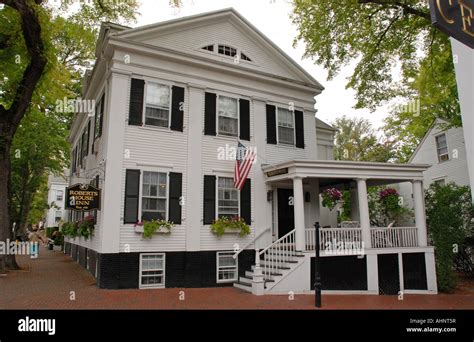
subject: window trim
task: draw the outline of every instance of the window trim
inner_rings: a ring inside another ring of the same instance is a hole
[[[283,146],[296,147],[296,137],[295,116],[295,109],[292,111],[285,107],[277,104],[275,104],[275,109],[276,129],[276,133],[277,145],[279,146]],[[293,144],[282,142],[280,142],[279,131],[279,127],[278,112],[279,108],[287,110],[292,114],[293,128]]]
[[[144,97],[142,113],[142,127],[152,128],[166,130],[170,130],[171,125],[172,105],[172,91],[173,84],[162,80],[155,80],[144,78]],[[146,124],[146,119],[147,97],[147,91],[149,82],[163,86],[167,86],[169,89],[169,97],[168,120],[168,126],[158,126],[154,125]]]
[[[167,170],[152,168],[141,168],[140,171],[140,175],[139,196],[138,215],[138,219],[141,223],[143,219],[142,205],[143,193],[143,186],[144,172],[147,172],[162,173],[166,174],[166,203],[165,216],[165,220],[168,221],[169,217],[169,177],[170,179],[169,174],[171,171]]]
[[[166,253],[140,253],[139,264],[139,289],[150,289],[165,288],[166,286]],[[158,256],[162,256],[163,258],[163,274],[162,276],[163,280],[162,284],[144,285],[142,283],[142,260],[143,260],[142,256],[147,256],[149,255]]]
[[[216,201],[215,206],[215,219],[218,219],[219,217],[219,178],[228,178],[233,179],[233,177],[232,176],[220,175],[216,175],[216,184],[215,195]],[[238,211],[237,215],[240,217],[241,205],[241,195],[239,190],[235,189],[237,191],[238,199]]]
[[[234,267],[235,267],[236,274],[235,279],[230,280],[232,279],[220,280],[219,277],[219,273],[220,269],[219,264],[219,258],[221,254],[227,254],[231,256],[235,253],[232,251],[220,251],[216,252],[216,283],[232,283],[238,281],[239,277],[238,258],[234,259],[236,264]],[[224,267],[231,268],[228,266],[221,266],[221,268]]]
[[[241,97],[234,95],[228,94],[221,92],[216,92],[216,136],[230,138],[238,138],[239,140],[240,134],[240,101]],[[237,102],[237,134],[235,135],[231,135],[223,133],[220,133],[219,128],[219,117],[220,119],[219,110],[219,99],[221,96],[231,98],[236,100]]]
[[[443,163],[448,161],[451,160],[450,157],[449,152],[449,148],[447,136],[445,132],[443,132],[438,134],[437,134],[434,136],[435,140],[435,144],[436,152],[438,163]],[[444,154],[439,154],[438,139],[440,137],[444,135],[445,136],[446,146],[447,152]],[[443,156],[446,155],[448,159],[444,160],[441,160],[441,156]]]

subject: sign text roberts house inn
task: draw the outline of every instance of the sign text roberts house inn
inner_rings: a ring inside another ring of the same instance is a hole
[[[87,211],[96,209],[100,209],[100,195],[101,191],[91,185],[83,184],[76,184],[66,189],[66,208],[79,211]]]
[[[430,7],[432,23],[442,31],[471,48],[474,48],[474,0],[430,0]]]

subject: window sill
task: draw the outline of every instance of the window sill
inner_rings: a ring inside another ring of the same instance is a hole
[[[236,142],[239,140],[239,137],[237,136],[221,135],[217,134],[216,135],[211,137],[215,140],[225,140],[229,141]]]
[[[290,149],[294,150],[292,149],[297,149],[296,145],[292,144],[294,145],[282,143],[278,143],[275,145],[273,145],[278,147],[281,148]]]
[[[168,127],[155,126],[149,125],[144,125],[140,126],[137,126],[141,129],[153,131],[159,131],[167,133],[171,133],[175,131],[173,131]]]

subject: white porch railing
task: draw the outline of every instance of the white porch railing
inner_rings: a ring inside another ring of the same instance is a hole
[[[417,247],[418,245],[417,227],[394,227],[390,228],[386,227],[371,227],[370,230],[372,248]],[[334,242],[338,243],[342,242],[351,246],[351,244],[359,246],[362,241],[362,228],[320,228],[320,250],[324,250],[328,243],[333,244]],[[315,250],[315,228],[307,228],[305,231],[305,247],[307,251]]]
[[[372,248],[382,248],[405,247],[414,247],[418,246],[417,227],[394,227],[390,228],[384,227],[371,227],[371,240]]]
[[[342,242],[351,246],[361,244],[362,240],[362,228],[320,228],[319,232],[320,244],[320,250],[324,250],[328,243],[332,244],[335,243]],[[306,250],[315,250],[315,228],[306,228],[305,231]]]
[[[265,280],[271,280],[276,275],[281,274],[281,270],[287,266],[287,262],[294,260],[296,255],[295,234],[295,230],[293,230],[282,237],[260,252],[256,251],[256,267],[261,267],[263,275]],[[263,259],[262,262],[259,260]]]

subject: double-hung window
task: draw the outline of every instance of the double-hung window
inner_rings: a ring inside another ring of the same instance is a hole
[[[234,186],[233,182],[233,178],[223,177],[218,177],[218,208],[217,212],[219,218],[224,217],[233,217],[239,215],[239,192]]]
[[[293,112],[289,111],[288,109],[282,108],[277,109],[278,133],[278,142],[282,144],[294,145],[295,133],[293,116]]]
[[[148,125],[163,127],[169,127],[170,115],[170,103],[171,93],[170,86],[151,82],[147,82],[146,87],[146,101],[145,120],[145,124]]]
[[[436,143],[437,149],[438,161],[441,162],[449,160],[449,156],[447,143],[446,134],[443,134],[436,136]]]
[[[233,136],[238,136],[238,114],[239,110],[238,105],[238,100],[235,98],[224,96],[218,96],[218,130],[219,134]]]
[[[165,254],[155,254],[148,253],[140,255],[140,277],[139,288],[159,288],[165,286]]]
[[[238,280],[238,260],[233,258],[234,252],[217,252],[217,283],[233,282]]]
[[[162,219],[166,219],[167,205],[167,173],[143,171],[142,194],[142,220]]]

